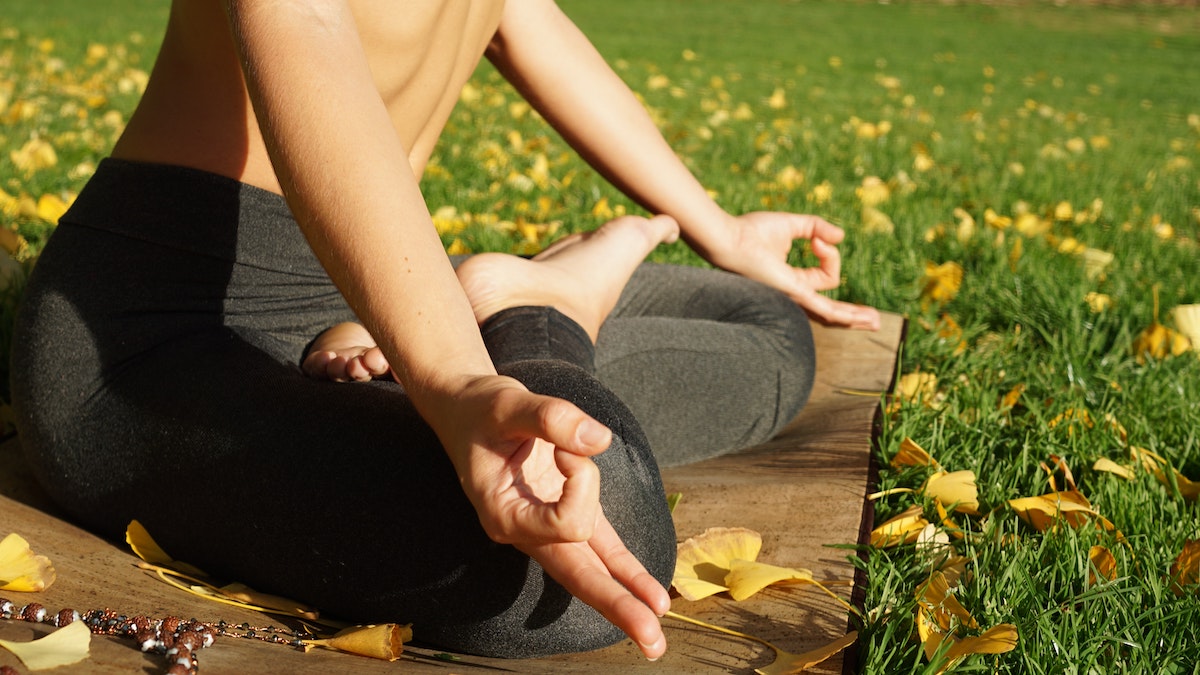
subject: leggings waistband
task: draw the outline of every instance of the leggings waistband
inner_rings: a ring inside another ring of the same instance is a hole
[[[60,222],[104,231],[246,265],[299,274],[326,275],[281,196],[227,177],[192,168],[108,158],[101,161],[95,173]]]

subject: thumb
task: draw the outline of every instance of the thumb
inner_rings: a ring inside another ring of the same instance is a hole
[[[547,396],[529,394],[529,400],[512,416],[512,422],[520,431],[552,443],[559,449],[578,455],[591,456],[604,452],[611,442],[613,432],[568,401]]]

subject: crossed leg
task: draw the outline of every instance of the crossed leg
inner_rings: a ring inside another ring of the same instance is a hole
[[[628,216],[611,221],[595,231],[560,241],[531,260],[500,253],[484,253],[469,258],[458,267],[457,275],[480,324],[502,310],[519,306],[548,306],[556,309],[580,325],[594,343],[604,321],[615,306],[627,282],[640,263],[658,244],[673,241],[678,237],[678,225],[666,215],[647,218]],[[352,322],[335,325],[318,336],[301,366],[310,377],[340,381],[363,381],[390,376],[389,364],[373,338],[362,325]]]

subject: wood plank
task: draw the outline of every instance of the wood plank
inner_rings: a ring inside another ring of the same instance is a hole
[[[675,516],[681,539],[714,526],[744,526],[763,533],[762,561],[811,569],[818,580],[850,580],[854,575],[845,550],[826,545],[857,543],[863,523],[872,425],[879,398],[848,394],[846,390],[882,391],[890,388],[904,321],[899,316],[885,315],[881,332],[864,333],[814,326],[820,360],[812,399],[802,414],[773,441],[737,454],[663,471],[667,490],[684,494]],[[37,551],[53,559],[59,581],[39,594],[2,593],[18,604],[36,600],[51,609],[111,607],[123,613],[269,624],[276,621],[255,612],[217,605],[175,590],[138,570],[124,544],[105,541],[55,517],[56,509],[31,479],[15,438],[0,445],[0,535],[19,531]],[[436,659],[437,652],[412,647],[400,662],[388,663],[323,651],[303,653],[282,646],[228,638],[199,653],[202,673],[467,673],[471,672],[582,673],[626,671],[667,673],[746,672],[770,662],[771,654],[761,646],[666,620],[669,653],[657,663],[646,662],[629,640],[600,651],[534,660],[504,660],[463,657],[453,663]],[[847,629],[846,611],[818,591],[803,587],[786,591],[769,590],[738,604],[721,596],[694,603],[676,598],[673,610],[770,640],[787,651],[802,652],[841,637]],[[98,674],[161,671],[162,662],[113,637],[93,640],[92,656],[78,671]],[[26,639],[49,631],[47,627],[0,620],[1,638]],[[837,657],[813,672],[840,672],[842,660]],[[13,655],[0,650],[0,665],[20,665]],[[850,587],[838,589],[849,598]]]

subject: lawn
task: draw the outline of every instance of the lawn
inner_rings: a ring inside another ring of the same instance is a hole
[[[939,631],[965,638],[1009,624],[1020,638],[1005,654],[967,657],[958,671],[1196,673],[1200,633],[1199,560],[1179,561],[1187,543],[1199,541],[1200,360],[1178,334],[1200,296],[1200,17],[1193,8],[1086,7],[1027,1],[1003,5],[759,0],[564,0],[563,5],[643,100],[677,150],[725,207],[737,211],[768,208],[820,213],[848,229],[840,297],[908,315],[911,325],[901,358],[906,395],[888,402],[877,454],[883,468],[876,507],[879,523],[915,506],[914,527],[861,552],[869,583],[858,648],[863,673],[936,672],[952,642],[937,649]],[[0,242],[28,269],[58,216],[128,120],[152,61],[167,3],[147,0],[11,2],[0,22]],[[561,232],[589,228],[635,206],[601,180],[485,64],[468,86],[423,184],[446,245],[456,251],[533,251]],[[973,472],[978,504],[941,517],[929,465],[891,463],[915,443],[948,472]],[[22,275],[7,265],[0,331],[3,356]],[[1013,500],[1071,490],[1046,502],[1050,523],[1025,514]],[[947,613],[943,594],[931,601],[928,580],[949,577],[963,613]],[[659,260],[700,263],[678,244],[655,253]],[[917,627],[919,615],[943,623],[931,638]],[[1095,467],[1100,459],[1127,469],[1125,476]]]

